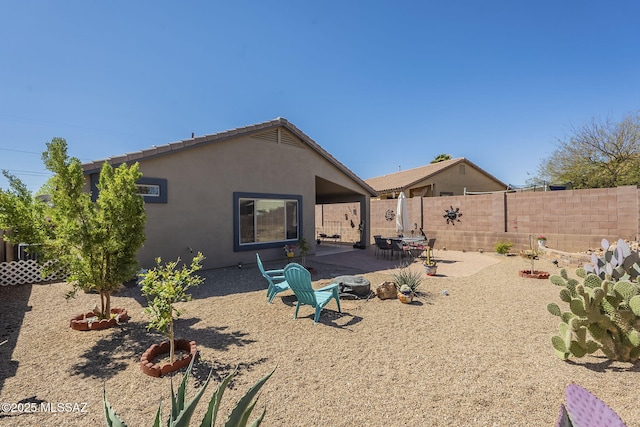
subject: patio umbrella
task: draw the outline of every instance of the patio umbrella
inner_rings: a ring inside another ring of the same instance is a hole
[[[406,198],[404,192],[400,192],[398,199],[397,207],[396,220],[396,231],[401,234],[406,230],[410,229],[407,205]]]

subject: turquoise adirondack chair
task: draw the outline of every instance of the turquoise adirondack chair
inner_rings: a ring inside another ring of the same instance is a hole
[[[334,298],[338,307],[338,312],[341,312],[338,284],[331,284],[320,289],[314,290],[311,283],[311,273],[301,265],[296,263],[289,263],[284,270],[284,276],[291,289],[295,294],[298,300],[294,317],[294,319],[297,319],[298,312],[301,305],[309,305],[315,308],[314,324],[317,324],[322,309]]]
[[[284,269],[274,270],[265,270],[258,253],[256,253],[257,263],[260,270],[264,278],[268,281],[269,285],[267,291],[268,304],[272,302],[272,301],[278,293],[288,290],[290,288],[284,276]]]

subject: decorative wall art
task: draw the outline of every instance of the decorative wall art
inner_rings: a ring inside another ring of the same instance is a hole
[[[449,210],[445,209],[445,213],[443,216],[446,220],[447,224],[455,225],[455,222],[460,222],[460,218],[463,214],[460,211],[458,207],[454,209],[451,205]]]

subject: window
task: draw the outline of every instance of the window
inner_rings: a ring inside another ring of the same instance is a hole
[[[280,246],[290,242],[297,242],[301,233],[301,196],[242,193],[234,193],[234,250],[238,251],[247,250],[254,250],[259,247],[263,248]]]
[[[159,197],[160,195],[160,185],[138,184],[135,186],[139,189],[137,194],[145,196],[154,197]]]
[[[167,203],[168,199],[167,186],[167,179],[142,177],[135,183],[138,190],[137,194],[142,195],[145,203]],[[91,186],[91,193],[92,201],[96,201],[99,193],[97,186],[99,179],[99,173],[90,174]]]
[[[145,203],[167,203],[167,179],[141,177],[136,183],[138,190],[138,194],[142,195]]]

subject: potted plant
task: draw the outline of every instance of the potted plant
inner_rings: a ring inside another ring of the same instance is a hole
[[[541,248],[541,249],[546,247],[546,244],[547,238],[543,236],[538,236],[537,239],[538,247]]]
[[[402,285],[399,290],[397,294],[397,297],[400,302],[407,304],[412,302],[413,300],[414,294],[411,289],[408,285]]]
[[[151,317],[147,329],[156,329],[168,338],[168,341],[158,345],[151,346],[143,355],[141,359],[141,369],[150,376],[160,376],[186,366],[196,354],[196,342],[184,340],[175,340],[174,320],[183,313],[174,304],[190,300],[191,295],[186,292],[189,288],[197,286],[203,282],[205,278],[192,274],[202,268],[201,262],[205,257],[199,251],[189,266],[183,265],[181,269],[176,269],[181,259],[162,265],[160,257],[156,259],[157,267],[141,274],[142,295],[148,299],[148,307],[144,310]],[[168,349],[170,363],[161,365],[153,363],[153,359],[162,354],[166,354]],[[179,360],[175,361],[175,348],[189,352]]]
[[[295,245],[285,245],[284,248],[285,253],[288,258],[293,258],[295,254]]]
[[[420,272],[413,271],[406,266],[401,266],[393,275],[393,281],[397,290],[397,298],[404,303],[410,303],[417,292],[417,290],[422,283],[422,276]]]
[[[426,274],[430,276],[435,276],[437,272],[437,262],[432,258],[431,253],[431,247],[427,246],[426,250],[425,251],[425,258],[423,262],[423,264]]]
[[[533,236],[530,235],[530,250],[526,251],[527,252],[527,256],[531,261],[531,270],[520,270],[519,275],[522,277],[528,278],[545,279],[549,279],[550,273],[543,271],[539,271],[535,270],[534,262],[537,258],[537,254],[534,245],[533,240]]]

